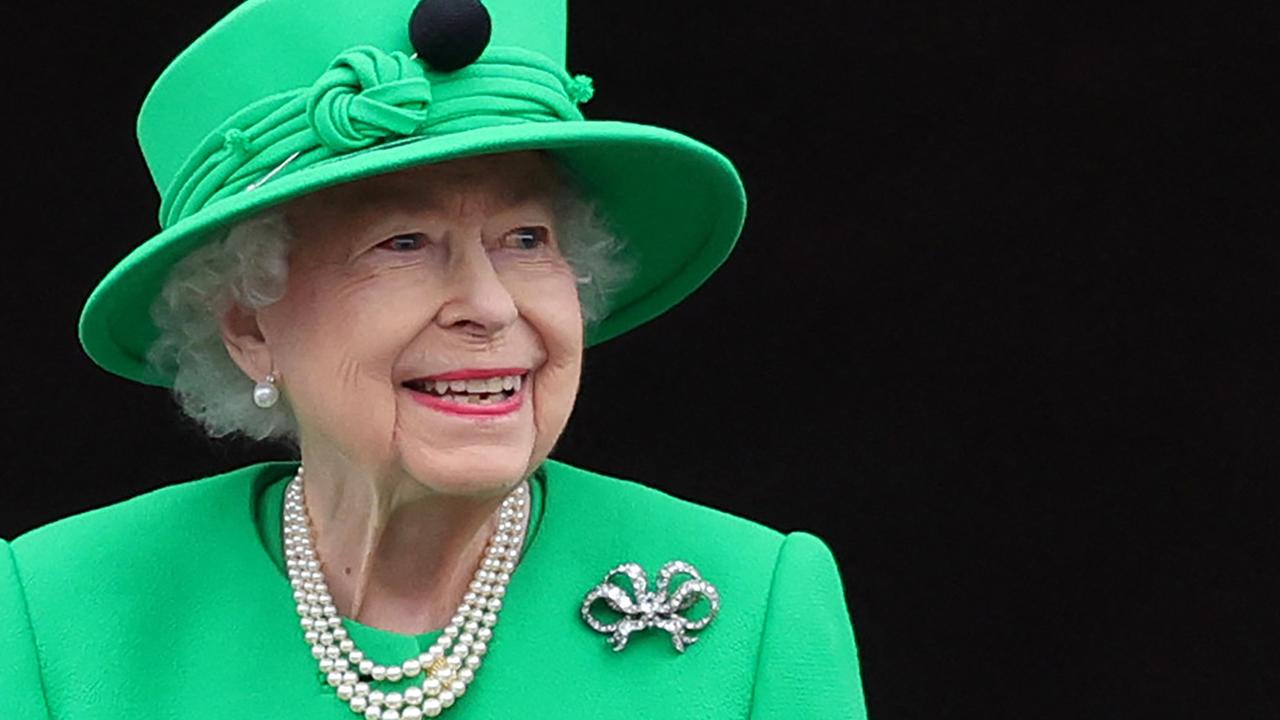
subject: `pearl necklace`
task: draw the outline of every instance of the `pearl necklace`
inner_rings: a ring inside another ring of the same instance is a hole
[[[487,651],[510,578],[520,554],[525,534],[526,489],[522,483],[504,499],[499,510],[499,526],[490,539],[470,587],[442,634],[427,651],[394,665],[381,665],[366,657],[349,636],[334,605],[312,542],[303,490],[303,470],[301,466],[286,490],[283,512],[286,567],[304,636],[325,682],[336,689],[336,696],[368,720],[412,720],[439,715],[467,691]],[[396,682],[421,675],[423,680],[399,693],[372,689],[371,682]]]

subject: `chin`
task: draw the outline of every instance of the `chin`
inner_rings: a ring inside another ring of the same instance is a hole
[[[480,447],[443,451],[424,448],[419,451],[405,454],[402,463],[406,472],[427,489],[439,494],[481,496],[504,493],[525,478],[531,470],[530,461],[531,448],[497,447]]]

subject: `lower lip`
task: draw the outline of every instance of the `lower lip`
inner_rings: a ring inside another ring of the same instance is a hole
[[[524,383],[510,398],[497,403],[482,405],[476,405],[451,402],[431,393],[420,392],[406,388],[416,402],[425,406],[447,414],[470,417],[493,417],[513,414],[521,408],[523,404],[528,381],[526,379]]]

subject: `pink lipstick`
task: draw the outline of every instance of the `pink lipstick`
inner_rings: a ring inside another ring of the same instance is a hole
[[[447,414],[469,417],[495,417],[513,414],[522,407],[526,393],[524,384],[529,371],[524,368],[494,368],[490,369],[464,369],[405,381],[402,386],[409,390],[414,400],[420,404]]]

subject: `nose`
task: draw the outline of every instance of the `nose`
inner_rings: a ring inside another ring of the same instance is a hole
[[[518,312],[513,298],[496,271],[484,246],[477,240],[453,243],[446,281],[447,299],[438,313],[437,322],[447,328],[464,331],[472,335],[490,337],[499,334],[515,322]]]

